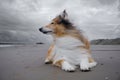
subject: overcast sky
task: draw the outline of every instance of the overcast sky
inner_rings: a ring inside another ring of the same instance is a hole
[[[90,39],[107,38],[113,38],[120,37],[120,1],[118,0],[0,0],[0,31],[2,31],[7,30],[12,31],[15,33],[17,33],[17,31],[21,31],[26,33],[26,34],[33,33],[37,33],[33,35],[40,35],[38,33],[38,28],[43,26],[46,24],[53,18],[65,9],[67,10],[69,17],[74,24],[81,29],[84,30]],[[31,34],[28,36],[32,35],[33,34]]]

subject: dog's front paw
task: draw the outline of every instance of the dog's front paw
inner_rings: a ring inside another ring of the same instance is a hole
[[[62,64],[62,70],[70,72],[74,72],[75,71],[75,67],[68,63],[69,62],[64,61]]]
[[[82,72],[86,72],[90,71],[90,69],[89,64],[85,63],[81,63],[80,66],[80,68]]]
[[[53,62],[47,59],[43,62],[45,62],[45,64],[51,64]]]
[[[97,62],[91,62],[93,63],[89,63],[90,68],[95,67],[97,64]]]

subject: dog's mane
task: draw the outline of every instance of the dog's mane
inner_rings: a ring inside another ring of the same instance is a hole
[[[62,32],[62,35],[68,35],[76,38],[83,42],[85,44],[85,48],[89,49],[90,48],[89,43],[89,42],[86,37],[85,38],[82,32],[83,31],[79,29],[78,31],[77,27],[68,19],[65,19],[59,16],[58,16],[60,20],[59,19],[58,24],[62,24],[63,26],[64,28],[65,26],[65,30],[66,31]],[[60,35],[61,33],[59,33],[59,37]],[[58,35],[58,34],[57,33],[57,35]]]
[[[60,23],[63,24],[66,29],[74,29],[76,27],[72,25],[74,24],[72,23],[67,19],[61,19]]]
[[[67,19],[68,20],[62,19],[61,23],[65,26],[64,27],[68,29],[66,32],[72,36],[73,36],[81,40],[81,41],[87,46],[85,47],[89,49],[90,45],[89,47],[89,42],[88,41],[83,35],[83,34],[82,30],[78,29],[80,30],[76,29],[76,25],[75,27],[72,22],[71,22]]]

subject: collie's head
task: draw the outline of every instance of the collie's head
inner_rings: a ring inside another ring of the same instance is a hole
[[[74,30],[75,28],[70,21],[69,21],[67,12],[64,10],[61,14],[56,17],[47,25],[39,29],[39,31],[45,34],[50,34],[58,36],[62,36],[66,34],[69,30]]]
[[[56,37],[61,37],[67,35],[71,36],[82,41],[85,45],[86,48],[89,49],[89,41],[82,35],[81,31],[76,29],[70,21],[69,21],[67,12],[64,10],[63,12],[52,20],[51,23],[39,29],[39,31],[45,34],[51,34]]]

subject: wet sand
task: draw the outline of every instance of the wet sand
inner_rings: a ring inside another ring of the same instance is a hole
[[[98,46],[92,45],[92,54],[98,63],[98,65],[89,72],[81,72],[78,68],[75,72],[71,72],[73,73],[63,71],[60,69],[49,64],[44,64],[44,58],[47,52],[48,46],[48,45],[43,44],[41,45],[24,45],[16,46],[18,45],[5,47],[0,47],[0,80],[120,80],[120,45],[113,45],[115,46],[109,45],[104,46],[100,45]]]

